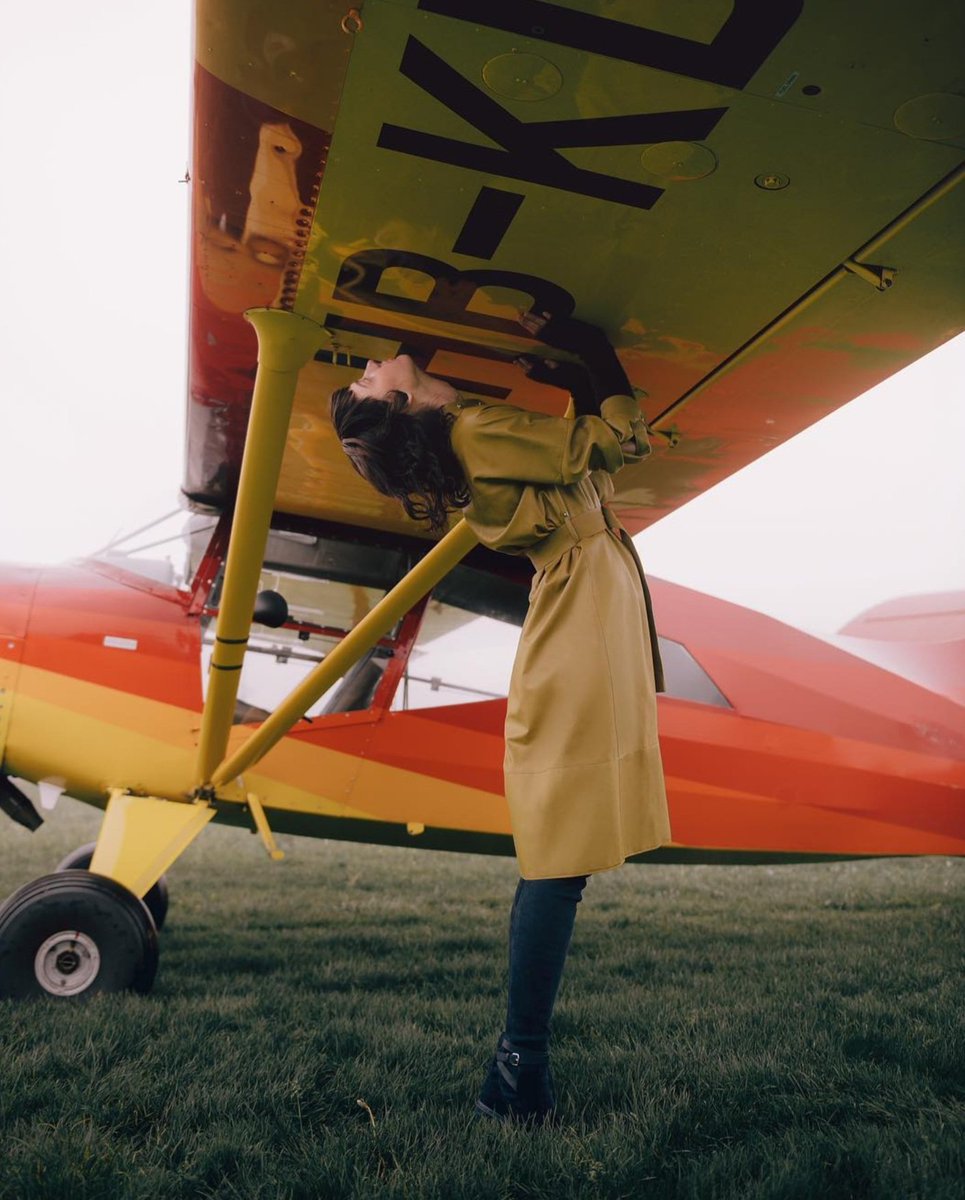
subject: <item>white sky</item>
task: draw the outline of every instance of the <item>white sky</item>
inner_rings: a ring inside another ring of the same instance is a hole
[[[93,550],[115,536],[177,507],[182,471],[187,302],[187,187],[180,183],[189,156],[189,5],[183,0],[148,7],[110,0],[88,7],[55,0],[38,15],[22,5],[6,11],[0,50],[3,182],[0,192],[0,227],[4,232],[4,279],[0,328],[3,374],[0,429],[4,489],[0,515],[0,560],[56,561]],[[965,587],[965,404],[965,337],[958,338],[676,513],[637,539],[650,572],[757,608],[814,631],[832,631],[864,608],[892,596]]]

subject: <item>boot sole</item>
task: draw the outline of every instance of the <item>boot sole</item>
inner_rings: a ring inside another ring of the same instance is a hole
[[[543,1114],[531,1113],[524,1118],[512,1113],[501,1114],[477,1099],[475,1103],[473,1117],[483,1117],[497,1121],[503,1124],[519,1124],[524,1125],[529,1123],[542,1124],[553,1126],[559,1123],[554,1109]]]

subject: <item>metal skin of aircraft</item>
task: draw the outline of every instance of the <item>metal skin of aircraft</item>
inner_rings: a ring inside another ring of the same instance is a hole
[[[597,0],[366,0],[366,5],[200,0],[197,8],[189,389],[184,494],[195,511],[219,514],[209,542],[194,549],[191,583],[182,590],[95,559],[47,571],[10,567],[0,571],[0,808],[30,828],[40,817],[11,778],[34,780],[106,810],[94,853],[19,889],[0,909],[0,996],[84,997],[96,991],[149,990],[155,975],[162,875],[211,820],[254,825],[275,857],[274,831],[486,853],[513,853],[501,775],[503,698],[403,704],[423,647],[486,620],[512,632],[525,610],[529,563],[485,552],[462,521],[435,543],[350,470],[327,418],[327,397],[367,360],[406,352],[468,394],[563,414],[563,393],[528,381],[512,364],[519,352],[541,353],[513,318],[520,306],[574,313],[605,327],[639,393],[659,451],[618,476],[615,509],[635,533],[950,337],[962,327],[961,215],[965,102],[955,91],[958,11],[949,3],[836,5],[827,0],[612,6]],[[750,611],[654,579],[654,603],[670,684],[658,704],[674,841],[644,861],[753,861],[834,856],[965,853],[965,729],[959,697],[914,682]],[[258,657],[300,664],[301,681],[280,703],[263,706],[244,691]]]

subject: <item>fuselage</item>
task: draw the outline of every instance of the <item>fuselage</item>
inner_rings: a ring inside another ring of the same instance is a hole
[[[652,581],[660,633],[671,653],[670,694],[659,700],[661,736],[674,842],[667,854],[752,855],[959,854],[965,852],[965,746],[960,705],[764,616],[659,580]],[[189,593],[93,559],[58,568],[3,567],[0,571],[0,747],[5,775],[52,782],[83,801],[103,807],[112,787],[183,803],[197,787],[197,746],[203,700],[202,614],[189,612]],[[276,830],[321,836],[512,854],[511,831],[502,780],[504,698],[410,710],[392,708],[383,696],[382,705],[329,713],[301,723],[220,800],[218,819],[247,823],[244,796],[257,792]],[[254,725],[235,725],[229,749],[246,739]],[[695,670],[713,681],[710,689],[694,685]]]

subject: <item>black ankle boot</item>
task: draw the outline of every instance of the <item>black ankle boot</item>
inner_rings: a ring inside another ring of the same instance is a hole
[[[515,1048],[504,1033],[500,1040],[479,1097],[476,1102],[474,1115],[504,1121],[532,1121],[535,1125],[553,1121],[556,1101],[548,1052]]]

